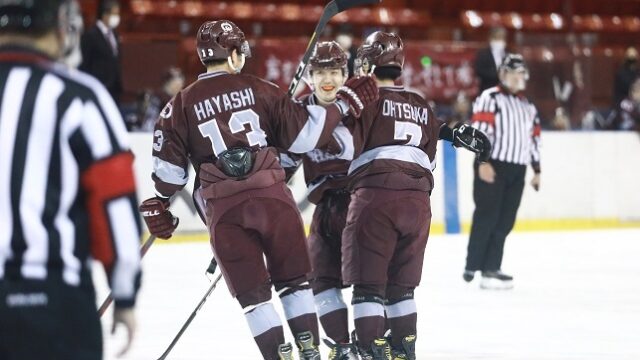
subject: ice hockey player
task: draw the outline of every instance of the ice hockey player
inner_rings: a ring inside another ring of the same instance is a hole
[[[313,150],[301,156],[305,179],[308,189],[308,200],[316,205],[311,224],[308,240],[312,269],[311,285],[314,295],[319,319],[324,331],[334,343],[327,343],[331,348],[329,360],[344,360],[357,359],[357,351],[354,345],[350,343],[349,334],[348,310],[342,296],[343,283],[341,273],[341,238],[345,223],[350,195],[346,188],[348,183],[347,172],[353,156],[353,137],[343,123],[339,123],[333,132],[333,139],[326,148]],[[306,105],[329,106],[335,102],[337,91],[348,78],[348,56],[338,43],[332,41],[318,43],[309,61],[307,82],[312,85],[313,93],[302,97],[301,101]],[[295,169],[298,161],[295,157],[284,154],[280,157],[284,166]]]
[[[161,238],[170,238],[178,223],[168,209],[170,197],[188,182],[187,167],[190,160],[196,172],[194,199],[209,229],[212,249],[230,291],[243,308],[253,336],[264,358],[270,360],[291,357],[291,344],[284,344],[283,328],[271,300],[271,287],[275,286],[283,305],[289,326],[296,340],[303,359],[319,359],[317,318],[312,294],[307,279],[310,267],[302,221],[293,198],[284,181],[285,177],[275,148],[282,148],[294,153],[305,153],[328,142],[336,125],[349,113],[357,116],[365,105],[377,99],[378,91],[372,79],[357,79],[347,82],[338,91],[336,104],[328,107],[315,105],[303,106],[295,102],[276,86],[258,78],[240,73],[250,50],[243,32],[229,20],[204,22],[197,33],[197,49],[200,59],[208,70],[195,82],[176,95],[161,113],[154,133],[153,156],[154,168],[153,175],[157,197],[144,201],[140,207],[151,232]]]
[[[433,189],[436,147],[438,139],[444,139],[488,157],[490,145],[485,135],[466,125],[459,124],[453,129],[446,126],[435,117],[426,100],[419,95],[393,83],[401,76],[404,60],[403,43],[396,34],[377,31],[370,35],[358,50],[356,64],[360,72],[368,74],[373,73],[380,90],[380,99],[365,108],[353,131],[355,155],[349,169],[351,197],[342,243],[342,273],[344,282],[354,285],[352,302],[358,346],[364,359],[384,360],[416,359],[415,351],[417,312],[414,290],[420,281],[425,249],[429,232],[431,215],[430,194]],[[385,312],[391,332],[391,344],[384,338]]]

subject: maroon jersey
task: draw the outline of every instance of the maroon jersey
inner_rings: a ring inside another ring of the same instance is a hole
[[[305,153],[328,141],[334,128],[340,121],[342,116],[338,106],[323,107],[315,105],[303,106],[292,101],[287,94],[271,83],[250,75],[216,72],[201,75],[197,81],[176,95],[162,111],[154,132],[153,156],[154,176],[157,194],[165,197],[170,196],[183,187],[188,182],[187,167],[189,159],[199,175],[200,164],[207,162],[214,163],[219,155],[225,151],[237,147],[248,147],[258,152],[252,175],[267,169],[272,177],[274,171],[283,173],[279,163],[265,158],[277,159],[277,152],[262,149],[268,147],[277,147],[293,153]],[[261,181],[234,181],[220,172],[218,181],[227,181],[235,187],[235,192],[250,188]]]
[[[305,181],[308,187],[308,191],[307,195],[310,202],[317,204],[322,198],[324,191],[331,189],[344,189],[348,184],[347,172],[354,153],[353,138],[348,128],[341,122],[336,127],[333,131],[332,136],[328,144],[320,149],[315,149],[300,156],[292,156],[292,154],[281,154],[281,164],[286,168],[291,168],[297,166],[301,160],[303,166]],[[302,97],[301,101],[305,106],[312,105],[317,105],[316,97],[311,94]]]
[[[433,187],[433,177],[431,173],[435,168],[435,159],[437,142],[439,138],[439,130],[443,123],[435,117],[426,100],[418,94],[397,86],[380,87],[380,97],[377,102],[365,108],[359,121],[355,122],[353,131],[355,155],[349,169],[349,174],[352,178],[351,188],[368,187],[377,187],[400,190],[413,190],[430,191]]]

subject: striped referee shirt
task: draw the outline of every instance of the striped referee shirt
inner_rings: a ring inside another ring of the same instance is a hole
[[[135,300],[140,272],[139,242],[140,226],[136,208],[135,187],[132,168],[133,157],[129,149],[127,133],[117,107],[104,87],[94,78],[76,71],[71,71],[42,54],[22,48],[0,48],[0,281],[40,280],[65,283],[71,286],[92,286],[88,259],[92,257],[102,262],[108,274],[114,298],[118,306],[132,306]]]
[[[472,126],[484,132],[489,138],[493,146],[491,158],[498,161],[516,164],[527,165],[531,164],[536,173],[540,172],[540,119],[536,108],[527,98],[520,94],[511,94],[499,86],[486,89],[476,100],[473,106]]]

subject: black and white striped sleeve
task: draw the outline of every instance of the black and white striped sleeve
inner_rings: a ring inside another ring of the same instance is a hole
[[[71,151],[74,157],[83,160],[78,162],[81,186],[84,191],[89,215],[92,256],[103,264],[107,273],[115,302],[117,307],[128,307],[134,305],[140,279],[140,261],[139,248],[141,228],[137,210],[136,190],[133,169],[133,155],[129,149],[128,135],[122,118],[114,102],[104,87],[92,79],[87,82],[90,94],[81,102],[77,98],[72,101],[62,121],[63,133],[65,127],[69,129]]]
[[[541,123],[540,119],[539,114],[536,108],[534,106],[534,113],[535,111],[534,119],[533,128],[531,136],[532,137],[531,152],[531,164],[533,169],[535,173],[541,173],[540,156],[540,148],[541,140],[540,142],[541,132]]]
[[[473,105],[473,112],[471,120],[472,126],[480,130],[487,135],[493,145],[495,142],[495,132],[496,106],[496,101],[491,92],[489,91],[485,91],[476,99]]]

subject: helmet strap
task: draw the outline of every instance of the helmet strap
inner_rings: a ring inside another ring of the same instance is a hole
[[[245,62],[245,56],[244,54],[240,54],[239,56],[240,60],[240,66],[237,68],[234,66],[232,56],[228,56],[227,60],[228,62],[229,67],[231,68],[234,73],[239,74],[244,66]]]

